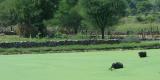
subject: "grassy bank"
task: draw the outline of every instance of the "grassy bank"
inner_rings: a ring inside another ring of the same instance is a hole
[[[147,23],[146,24],[140,23],[124,23],[126,24],[121,24],[117,26],[116,27],[115,32],[122,32],[127,33],[125,32],[130,31],[134,33],[138,33],[142,31],[143,30],[145,30],[145,32],[150,31],[151,31],[152,28],[152,31],[160,31],[159,27],[160,29],[159,23],[151,23],[153,24]]]
[[[33,42],[39,42],[52,41],[52,40],[55,41],[60,40],[64,40],[62,39],[54,38],[56,39],[48,38],[40,38],[42,39],[34,38],[24,38],[20,37],[17,35],[3,35],[5,36],[0,36],[0,43],[7,42],[21,42],[22,40],[22,42],[26,41]]]
[[[0,54],[3,55],[18,54],[37,54],[52,53],[57,53],[70,52],[74,51],[73,52],[81,51],[80,52],[84,51],[99,50],[108,50],[123,49],[159,49],[160,47],[160,42],[158,41],[144,41],[146,42],[136,43],[128,43],[112,44],[107,44],[91,45],[72,45],[62,46],[52,47],[48,47],[32,48],[14,48],[6,49],[0,48]]]

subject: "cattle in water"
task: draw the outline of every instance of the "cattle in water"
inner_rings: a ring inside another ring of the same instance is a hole
[[[139,52],[138,54],[140,58],[143,58],[147,57],[147,52]]]
[[[120,62],[115,62],[117,63],[112,63],[112,66],[108,69],[112,71],[114,69],[120,69],[124,68],[123,64]]]

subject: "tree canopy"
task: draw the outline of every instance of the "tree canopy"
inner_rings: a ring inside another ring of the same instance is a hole
[[[88,19],[93,25],[94,27],[98,27],[101,31],[102,35],[102,39],[104,39],[104,35],[105,29],[110,27],[116,24],[121,17],[125,15],[126,10],[127,6],[127,2],[126,4],[125,0],[82,0],[82,3],[80,4],[84,5],[84,10],[85,8],[86,15]]]
[[[104,39],[106,29],[109,33],[110,28],[118,23],[121,18],[125,16],[126,17],[131,16],[135,17],[136,20],[140,22],[147,22],[152,20],[152,22],[157,21],[159,21],[160,4],[160,0],[0,0],[0,27],[16,26],[17,24],[18,28],[17,30],[23,34],[22,36],[27,35],[27,37],[32,34],[41,34],[42,37],[45,37],[47,33],[47,26],[60,30],[64,29],[72,33],[77,34],[79,30],[83,28],[83,31],[93,29],[96,31],[100,31],[102,35],[102,39]],[[32,30],[34,31],[29,31]]]
[[[38,27],[39,28],[39,32],[44,33],[43,30],[44,28],[45,30],[44,24],[43,26],[43,21],[47,20],[53,17],[54,13],[55,13],[58,6],[58,0],[5,0],[5,2],[3,4],[4,9],[2,9],[2,10],[4,14],[1,15],[6,19],[10,21],[7,22],[11,22],[15,24],[23,24],[30,25],[34,27]]]

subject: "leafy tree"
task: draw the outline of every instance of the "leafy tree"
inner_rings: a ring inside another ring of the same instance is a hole
[[[125,0],[82,0],[81,4],[84,5],[85,13],[86,11],[86,16],[90,22],[91,22],[94,27],[98,27],[101,31],[102,37],[102,39],[106,38],[104,37],[105,35],[105,31],[106,27],[108,30],[109,28],[110,27],[116,24],[121,17],[125,15],[126,10],[127,6],[127,4]]]
[[[66,3],[71,6],[76,6],[79,0],[66,0]]]
[[[63,15],[60,19],[60,26],[64,26],[62,27],[69,29],[67,30],[72,29],[74,30],[74,34],[77,34],[78,32],[78,30],[81,24],[82,17],[81,16],[77,11],[73,10],[68,13]]]
[[[131,15],[138,15],[136,14],[140,15],[138,14],[144,14],[149,13],[156,9],[157,9],[157,7],[153,7],[157,4],[157,1],[155,0],[156,1],[152,0],[127,0],[127,1],[129,5],[129,10]],[[158,0],[158,1],[159,1],[160,0]],[[155,2],[155,3],[154,4],[154,2]]]
[[[151,11],[152,9],[153,11],[153,4],[148,0],[141,0],[137,2],[137,7],[138,13],[147,13]]]
[[[11,2],[12,4],[13,0],[9,1],[10,0],[1,0],[0,3],[1,1],[0,6],[0,23],[1,27],[5,27],[10,25],[13,24],[14,24],[13,16],[14,16],[10,10],[9,7],[11,7]],[[7,4],[9,5],[6,5]]]
[[[4,1],[5,0],[0,0],[0,3]]]
[[[78,32],[78,30],[81,24],[82,17],[81,16],[76,9],[77,9],[78,0],[63,0],[60,2],[60,6],[56,16],[56,20],[54,18],[54,22],[55,21],[57,21],[58,25],[64,29],[65,29],[69,30],[66,32],[73,31],[74,31],[74,34],[77,34]]]
[[[160,0],[155,0],[155,4],[154,2],[155,6],[155,9],[156,7],[157,11],[160,11]]]
[[[5,13],[10,14],[5,18],[11,21],[10,22],[14,21],[15,24],[27,25],[28,26],[37,27],[39,32],[41,33],[41,36],[45,36],[46,30],[46,28],[43,23],[44,21],[49,19],[53,17],[53,16],[56,11],[58,5],[58,1],[60,0],[6,0],[5,4],[3,5],[8,8],[5,8],[4,11]],[[23,37],[27,37],[29,36],[25,36]],[[23,27],[22,25],[21,27]]]
[[[129,5],[128,10],[130,15],[136,15],[137,13],[137,4],[135,0],[127,0],[127,1]]]

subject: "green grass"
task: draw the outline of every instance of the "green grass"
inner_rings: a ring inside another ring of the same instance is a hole
[[[82,52],[68,53],[54,54],[26,55],[18,55],[0,56],[0,65],[1,63],[0,70],[0,76],[1,74],[0,80],[159,80],[160,78],[160,68],[159,70],[160,64],[159,65],[160,57],[159,59],[160,54],[159,53],[160,49],[153,49],[151,50],[147,50],[148,54],[149,57],[142,59],[139,58],[137,54],[140,50],[136,50],[118,51],[102,51],[86,52]],[[110,71],[108,69],[112,63],[119,61],[123,63],[125,67],[126,68],[118,70]]]
[[[46,38],[48,37],[42,38],[26,38],[20,37],[17,35],[5,35],[1,36],[0,34],[0,43],[7,42],[22,42],[20,41],[25,42],[25,41],[34,42],[39,42],[52,41],[60,41],[64,40],[62,41],[67,40],[78,40],[89,39],[89,34],[88,36],[79,34],[75,35],[62,35],[61,38],[55,38],[57,37],[53,38]]]
[[[159,23],[151,23],[153,24],[147,23],[146,24],[140,23],[135,23],[137,22],[133,23],[134,22],[130,23],[127,23],[121,24],[117,26],[116,27],[115,31],[118,32],[124,32],[131,31],[135,33],[137,33],[141,32],[142,29],[146,31],[146,32],[151,30],[152,27],[153,29],[153,31],[157,31],[157,27],[160,28]],[[160,29],[158,30],[159,32],[160,30]]]
[[[0,55],[6,55],[21,54],[37,54],[52,53],[56,53],[71,52],[81,52],[100,50],[114,50],[125,49],[125,50],[129,49],[133,50],[134,49],[156,49],[160,47],[160,41],[143,41],[145,42],[138,43],[132,42],[134,43],[128,43],[112,44],[105,44],[89,45],[68,45],[53,47],[45,47],[29,48],[0,48]]]
[[[34,38],[24,38],[20,37],[17,35],[12,36],[10,35],[3,35],[5,36],[0,36],[0,43],[5,42],[18,42],[22,41],[25,42],[23,41],[35,42],[39,42],[52,41],[62,40],[64,39],[52,38],[40,38],[42,39]]]
[[[130,31],[134,33],[138,33],[142,31],[143,30],[146,32],[151,31],[151,27],[153,31],[159,31],[160,31],[160,24],[156,22],[151,23],[147,23],[139,22],[136,20],[136,16],[131,16],[123,18],[119,24],[117,25],[115,25],[114,31],[116,32],[120,32],[127,33],[125,32]],[[158,30],[157,29],[158,26]]]

